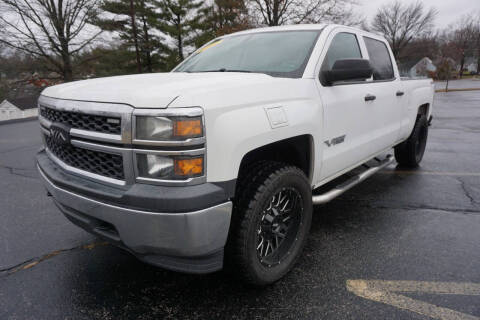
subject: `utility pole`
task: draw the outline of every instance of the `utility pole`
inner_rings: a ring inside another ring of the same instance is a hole
[[[136,58],[137,66],[138,73],[142,73],[142,69],[141,64],[139,50],[138,46],[137,33],[135,18],[135,13],[134,0],[130,0],[130,12],[132,25],[132,29],[136,54]]]

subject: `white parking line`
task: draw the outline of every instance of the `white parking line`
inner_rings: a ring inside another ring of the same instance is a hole
[[[480,318],[475,316],[416,300],[393,292],[404,292],[402,293],[412,292],[434,294],[469,295],[480,295],[480,284],[472,283],[440,282],[410,281],[394,281],[372,280],[347,280],[346,284],[349,291],[363,298],[397,307],[398,308],[407,310],[436,319],[449,320],[480,320]]]

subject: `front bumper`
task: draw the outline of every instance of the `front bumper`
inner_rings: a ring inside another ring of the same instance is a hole
[[[60,174],[64,176],[69,175],[51,163],[41,151],[37,156],[37,164],[41,178],[49,193],[53,196],[55,203],[68,219],[89,232],[97,235],[131,252],[140,259],[146,262],[172,270],[193,273],[206,273],[220,270],[223,266],[223,251],[227,238],[230,222],[232,207],[232,202],[225,199],[224,202],[201,209],[185,212],[168,213],[121,206],[96,199],[67,189],[64,184],[57,181]],[[73,181],[81,178],[72,176]],[[154,189],[159,186],[147,186]]]

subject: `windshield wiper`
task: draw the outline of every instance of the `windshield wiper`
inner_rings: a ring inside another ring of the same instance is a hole
[[[231,72],[248,73],[252,73],[252,71],[244,70],[239,70],[241,69],[235,70],[237,69],[232,69],[220,68],[222,69],[213,70],[197,71],[200,72]]]

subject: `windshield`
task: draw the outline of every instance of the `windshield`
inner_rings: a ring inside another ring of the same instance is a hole
[[[182,64],[173,71],[175,72],[243,72],[264,73],[272,76],[281,77],[298,78],[302,76],[320,31],[315,30],[311,31],[293,31],[256,33],[229,37],[215,40],[195,52]]]

